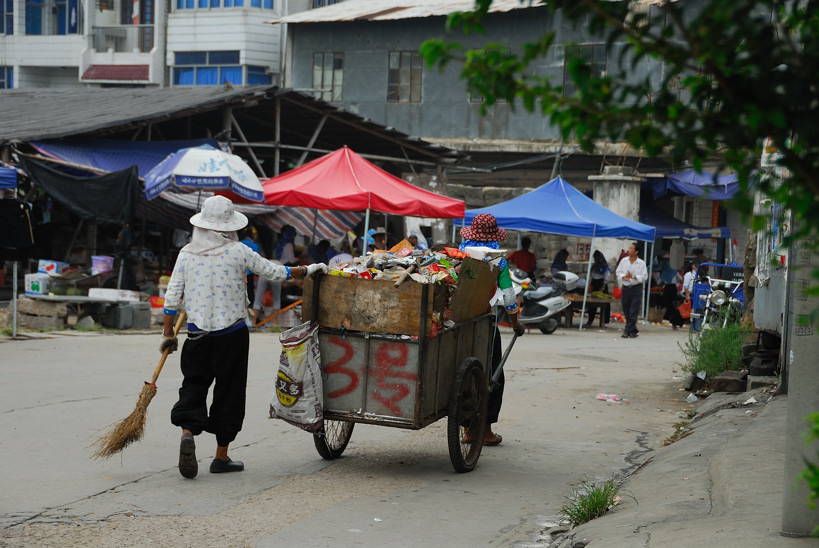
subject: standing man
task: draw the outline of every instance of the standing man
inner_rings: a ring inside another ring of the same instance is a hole
[[[635,241],[629,246],[626,257],[621,260],[616,269],[616,276],[622,287],[622,294],[621,301],[626,324],[621,338],[636,338],[638,334],[636,321],[639,314],[642,291],[642,284],[649,278],[645,262],[638,257],[638,245]]]
[[[529,249],[531,245],[531,240],[528,236],[521,238],[521,249],[518,250],[508,255],[507,260],[514,264],[515,267],[525,272],[531,281],[536,281],[537,260],[534,254]]]
[[[290,268],[268,261],[239,241],[236,232],[247,224],[247,217],[234,210],[233,202],[222,196],[213,196],[204,202],[201,212],[191,217],[190,222],[194,227],[191,242],[180,250],[165,296],[163,337],[160,346],[161,353],[168,347],[172,353],[179,346],[173,331],[174,317],[180,309],[186,310],[188,334],[181,355],[182,386],[179,390],[179,399],[171,411],[171,422],[182,429],[179,458],[179,471],[184,478],[194,478],[198,473],[194,436],[206,431],[216,435],[217,447],[215,457],[210,465],[210,473],[236,472],[244,469],[243,463],[229,459],[228,447],[241,429],[245,413],[246,389],[248,366],[249,333],[244,319],[248,303],[245,282],[246,271],[250,270],[265,278],[281,281],[290,278],[302,278],[326,267],[322,264]],[[209,388],[215,382],[210,409],[207,404]]]

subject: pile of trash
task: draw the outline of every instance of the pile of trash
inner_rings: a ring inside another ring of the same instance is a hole
[[[405,239],[389,251],[377,252],[361,257],[356,257],[349,261],[329,265],[329,275],[401,282],[410,279],[421,284],[457,284],[463,259],[470,256],[480,259],[492,257],[492,252],[502,256],[503,251],[486,248],[467,248],[466,252],[450,247],[446,247],[439,251],[413,249]]]

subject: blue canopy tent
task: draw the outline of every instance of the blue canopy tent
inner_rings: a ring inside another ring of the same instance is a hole
[[[679,238],[687,239],[710,238],[730,238],[730,229],[727,227],[697,227],[684,222],[675,218],[668,213],[662,211],[653,204],[649,202],[643,201],[640,208],[639,217],[641,223],[655,227],[656,231],[656,238],[666,238],[670,239]]]
[[[698,173],[693,170],[687,170],[682,172],[671,174],[663,178],[651,179],[654,198],[659,198],[668,194],[685,195],[711,200],[723,200],[732,198],[739,189],[738,175],[732,174],[715,176],[714,174],[707,172]]]
[[[492,206],[467,211],[463,222],[471,222],[475,215],[482,213],[490,213],[496,218],[499,226],[508,229],[584,237],[592,239],[586,279],[590,280],[594,239],[598,237],[619,238],[653,242],[655,238],[655,228],[623,217],[602,206],[576,189],[561,177],[558,177],[532,191],[507,201]],[[586,296],[585,291],[581,314],[585,314]]]
[[[0,167],[0,189],[17,189],[17,173],[15,169],[11,168]]]

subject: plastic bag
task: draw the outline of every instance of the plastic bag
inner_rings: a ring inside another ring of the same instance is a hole
[[[280,336],[282,347],[275,388],[269,411],[271,418],[279,418],[309,432],[319,432],[323,426],[323,391],[318,336],[318,323],[307,322],[282,332]]]
[[[690,301],[685,301],[678,307],[678,311],[680,315],[684,320],[690,318],[691,310],[691,305]]]

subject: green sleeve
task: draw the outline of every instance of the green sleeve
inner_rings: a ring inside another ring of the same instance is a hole
[[[505,264],[498,277],[498,286],[501,290],[506,289],[512,287],[512,283],[508,266],[508,264]]]

